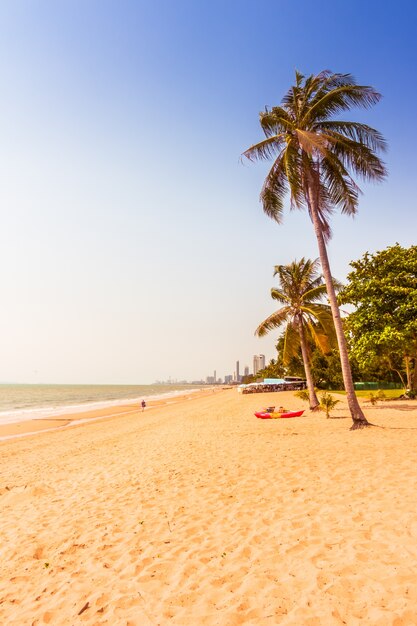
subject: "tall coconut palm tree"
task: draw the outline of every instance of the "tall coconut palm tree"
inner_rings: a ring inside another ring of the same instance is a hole
[[[381,96],[372,87],[357,85],[352,75],[324,72],[306,77],[296,71],[296,81],[284,97],[280,106],[269,108],[260,113],[260,123],[266,138],[243,152],[249,160],[274,160],[261,191],[261,200],[265,213],[281,224],[285,196],[289,190],[292,208],[307,208],[317,240],[322,269],[325,280],[338,341],[344,383],[349,407],[353,421],[352,429],[361,428],[369,425],[360,407],[355,394],[344,331],[331,274],[326,244],[331,235],[329,219],[335,209],[340,209],[343,214],[354,215],[357,210],[360,190],[352,176],[358,176],[365,180],[381,181],[386,175],[386,168],[377,153],[385,149],[385,141],[378,131],[365,124],[334,119],[334,116],[355,106],[367,108],[377,103]]]
[[[334,328],[330,306],[319,302],[326,294],[326,286],[318,272],[319,268],[319,259],[313,260],[302,258],[299,262],[295,261],[288,265],[279,265],[275,266],[274,276],[279,276],[280,289],[271,288],[271,297],[284,305],[262,322],[255,331],[256,335],[263,336],[272,329],[277,328],[285,324],[283,360],[286,364],[291,357],[297,355],[300,346],[309,394],[310,410],[317,410],[319,402],[314,389],[314,383],[311,370],[309,349],[307,339],[311,338],[323,353],[328,352],[334,335]]]

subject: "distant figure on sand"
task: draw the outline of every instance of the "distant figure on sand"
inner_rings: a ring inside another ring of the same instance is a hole
[[[146,403],[143,399],[141,403],[142,408],[142,412],[144,411],[146,406]]]

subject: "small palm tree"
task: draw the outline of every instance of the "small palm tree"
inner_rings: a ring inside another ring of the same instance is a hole
[[[326,413],[326,417],[328,420],[331,416],[330,417],[330,412],[340,401],[333,398],[328,392],[324,392],[321,396],[320,399],[319,410],[327,412]]]
[[[309,391],[304,389],[303,389],[294,393],[294,395],[303,401],[308,402],[310,401],[309,395]]]
[[[280,106],[275,106],[260,113],[260,123],[266,138],[243,152],[249,160],[273,160],[273,164],[265,180],[261,193],[261,199],[265,213],[281,224],[285,195],[290,192],[292,207],[307,208],[317,239],[322,269],[326,284],[337,336],[344,383],[349,407],[353,421],[352,429],[359,428],[369,425],[359,405],[355,393],[342,321],[332,280],[326,245],[331,235],[329,219],[336,208],[349,215],[353,215],[357,212],[359,189],[352,176],[358,176],[366,180],[382,181],[386,174],[386,168],[376,153],[385,149],[385,141],[379,132],[365,124],[335,119],[334,116],[355,106],[367,108],[377,103],[381,96],[372,87],[357,85],[352,75],[324,71],[306,78],[296,71],[296,81],[284,97]]]
[[[314,388],[307,337],[311,338],[323,353],[329,352],[331,339],[335,335],[330,306],[320,303],[326,293],[326,288],[322,276],[318,274],[319,264],[318,259],[312,260],[302,258],[299,262],[295,261],[288,265],[279,265],[275,266],[274,276],[279,275],[280,289],[272,288],[271,293],[272,298],[284,305],[271,315],[259,325],[254,334],[263,336],[272,329],[277,328],[285,324],[283,361],[285,365],[293,355],[297,355],[300,345],[309,394],[310,410],[316,410],[319,404]]]
[[[380,401],[384,401],[386,398],[386,396],[383,390],[380,390],[375,394],[371,392],[370,395],[369,399],[370,403],[374,406]]]

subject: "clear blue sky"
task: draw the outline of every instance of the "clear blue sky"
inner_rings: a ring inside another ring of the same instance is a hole
[[[364,189],[357,218],[335,217],[330,253],[334,275],[344,280],[351,260],[397,241],[405,247],[416,243],[417,48],[415,37],[417,10],[414,2],[279,0],[270,4],[243,0],[31,1],[3,1],[0,6],[1,146],[0,204],[2,215],[0,254],[2,304],[0,311],[1,347],[0,380],[21,382],[144,383],[157,379],[206,377],[215,369],[220,377],[233,372],[237,358],[243,368],[257,352],[273,358],[277,332],[262,340],[253,337],[254,328],[275,308],[268,292],[274,284],[273,265],[318,255],[311,224],[304,213],[287,212],[284,225],[278,227],[263,214],[258,198],[268,164],[241,164],[240,153],[261,138],[257,113],[267,105],[277,104],[292,82],[295,68],[306,74],[326,69],[352,73],[361,84],[371,84],[385,96],[377,108],[350,114],[381,130],[389,143],[387,183]]]

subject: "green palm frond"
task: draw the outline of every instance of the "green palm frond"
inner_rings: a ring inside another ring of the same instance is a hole
[[[386,169],[383,163],[368,146],[359,142],[350,139],[339,133],[331,133],[327,132],[320,135],[327,140],[329,147],[329,151],[322,156],[329,159],[329,153],[347,168],[351,169],[353,173],[365,180],[382,180],[386,174]]]
[[[297,70],[295,72],[296,79],[296,83],[297,87],[300,87],[302,83],[302,82],[305,77],[302,73]]]
[[[277,222],[281,224],[284,201],[288,187],[288,183],[283,171],[282,162],[283,151],[281,151],[264,182],[261,192],[260,197],[263,207],[265,213]]]
[[[307,115],[303,122],[308,123],[319,120],[328,118],[333,115],[348,110],[353,107],[368,108],[378,103],[381,98],[380,94],[370,86],[361,86],[355,84],[353,77],[351,77],[351,81],[341,85],[332,87],[331,83],[327,83],[327,88],[324,92],[320,92],[311,100]],[[336,86],[337,77],[342,75],[335,75],[335,79],[334,83]],[[347,81],[349,76],[345,75]]]
[[[291,207],[302,208],[304,201],[304,190],[302,173],[300,154],[294,142],[290,141],[287,145],[282,160],[282,167],[283,173],[288,183],[290,193]]]
[[[327,333],[332,334],[334,329],[333,322],[333,318],[331,312],[331,307],[328,305],[320,303],[304,302],[302,309],[303,319],[319,326]]]
[[[281,107],[274,107],[271,109],[260,113],[260,123],[266,137],[270,137],[281,134],[283,132],[291,131],[293,127],[293,122],[287,111]]]
[[[321,162],[321,180],[331,205],[340,209],[342,213],[349,215],[355,215],[357,211],[358,197],[360,192],[359,188],[350,176],[348,172],[344,167],[342,162],[329,153],[327,158]]]
[[[298,330],[294,323],[289,323],[285,330],[282,356],[284,365],[288,365],[292,357],[297,357],[300,346],[300,338]]]
[[[271,330],[277,328],[283,324],[288,318],[291,314],[291,309],[287,306],[275,312],[263,321],[258,327],[255,332],[255,335],[261,337],[267,334]]]
[[[275,289],[277,288],[272,288],[271,291],[271,297],[276,300],[283,304],[289,302],[290,300],[288,296],[281,290]]]
[[[323,332],[323,330],[313,324],[308,325],[309,332],[316,346],[322,354],[328,354],[332,351],[332,346],[329,335]]]
[[[326,284],[322,283],[317,285],[313,284],[306,290],[304,295],[304,299],[309,302],[314,302],[321,299],[327,296]]]
[[[330,307],[325,305],[310,305],[309,307],[305,307],[303,311],[303,320],[308,333],[319,350],[324,354],[329,353],[333,347],[336,347],[337,343],[333,320]]]
[[[251,161],[264,160],[268,160],[276,157],[277,153],[282,149],[283,141],[286,135],[282,134],[275,134],[250,147],[242,154]]]
[[[358,143],[365,145],[373,151],[379,151],[384,152],[387,148],[386,142],[381,133],[375,129],[363,123],[333,120],[329,120],[325,121],[320,121],[312,127],[313,132],[335,133],[342,136],[349,138]]]

